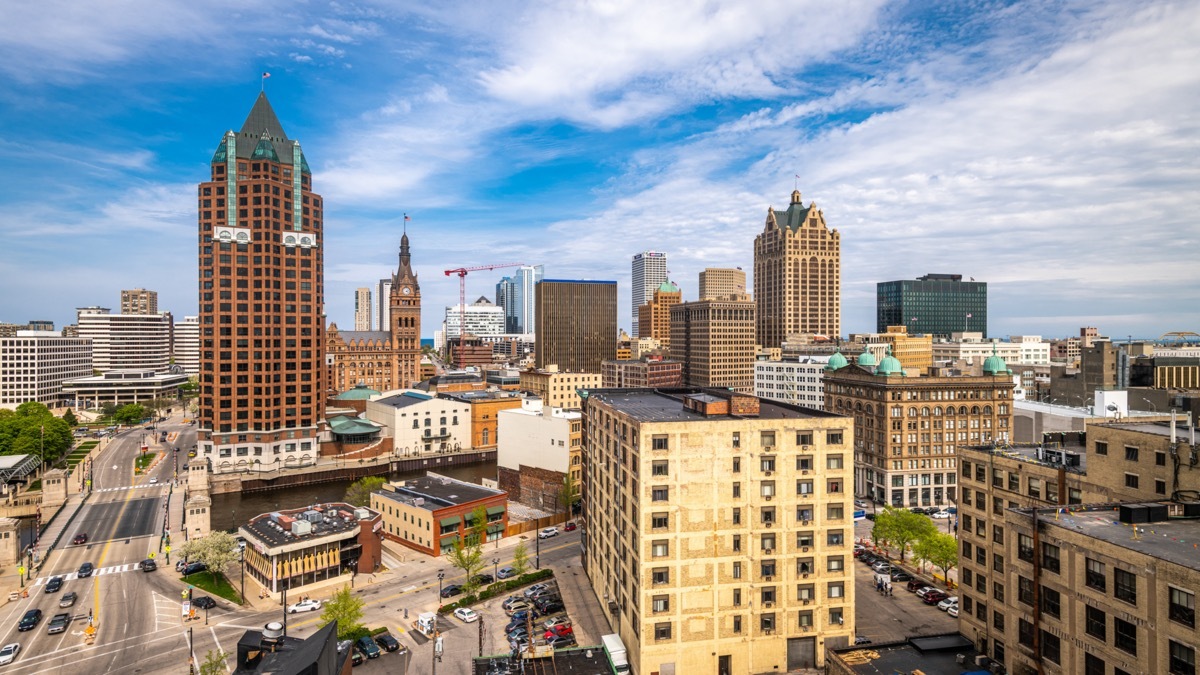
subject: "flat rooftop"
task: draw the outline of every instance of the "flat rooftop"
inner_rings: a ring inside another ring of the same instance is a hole
[[[1169,422],[1131,422],[1127,423],[1106,423],[1102,427],[1126,430],[1166,437],[1171,436],[1171,426]],[[1175,431],[1178,440],[1190,440],[1191,430],[1187,427],[1186,419],[1182,418],[1177,421]]]
[[[426,476],[389,484],[394,490],[386,488],[372,493],[383,498],[394,500],[398,502],[432,511],[506,494],[505,492],[435,474],[430,474]]]
[[[526,659],[514,658],[508,654],[474,658],[471,674],[476,675],[514,675],[522,673],[555,673],[559,675],[611,675],[612,671],[603,648],[598,646],[556,650],[552,659]]]
[[[968,639],[960,635],[953,634],[923,638],[911,638],[906,642],[864,646],[834,650],[832,655],[848,668],[851,672],[876,675],[890,675],[919,672],[942,675],[963,674],[974,674],[991,675],[987,667],[974,665],[975,659],[979,654]],[[963,664],[958,663],[959,654],[965,656]]]
[[[1040,522],[1052,528],[1067,530],[1110,543],[1117,546],[1194,570],[1200,570],[1200,557],[1196,553],[1195,542],[1200,541],[1200,519],[1172,519],[1164,521],[1137,524],[1137,534],[1135,539],[1133,526],[1119,521],[1119,504],[1109,504],[1088,506],[1056,515],[1053,509],[1039,509],[1038,516]],[[1016,510],[1029,515],[1027,509]],[[1130,503],[1149,503],[1145,502],[1125,502]]]
[[[1073,442],[1063,445],[1021,444],[1015,444],[995,446],[967,446],[960,449],[1003,457],[1033,464],[1057,468],[1061,465],[1052,459],[1056,453],[1070,453],[1079,459],[1079,467],[1067,465],[1066,470],[1073,473],[1086,473],[1087,457],[1086,446]]]
[[[313,540],[331,535],[342,534],[346,538],[357,535],[360,520],[354,515],[357,507],[344,503],[330,503],[295,509],[278,511],[259,515],[240,528],[269,547],[274,547]],[[315,516],[310,520],[311,532],[307,534],[292,534],[291,525],[293,521],[306,520],[303,514],[310,511],[319,515],[319,519]],[[378,517],[379,513],[367,508],[369,515],[368,520]]]
[[[641,389],[588,389],[588,401],[602,401],[641,422],[678,422],[756,419],[822,419],[843,417],[835,413],[759,398],[760,411],[757,417],[738,415],[706,415],[684,408],[684,396],[712,402],[726,398],[730,392],[692,388],[666,389]]]

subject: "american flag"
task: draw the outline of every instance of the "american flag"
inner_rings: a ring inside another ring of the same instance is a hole
[[[966,316],[966,318],[972,318],[973,315],[970,313],[969,312]]]
[[[268,78],[272,75],[268,72],[263,72],[261,77],[264,79]]]

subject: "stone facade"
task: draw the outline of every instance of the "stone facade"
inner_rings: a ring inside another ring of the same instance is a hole
[[[1111,487],[1111,501],[1157,500],[1170,499],[1178,492],[1200,493],[1200,450],[1193,443],[1196,437],[1181,422],[1172,438],[1170,423],[1147,423],[1112,422],[1088,425],[1088,476],[1096,482]]]
[[[739,268],[707,268],[698,274],[698,299],[709,299],[747,293],[746,280],[746,272]]]
[[[669,351],[671,359],[682,363],[682,379],[687,386],[728,388],[744,393],[753,393],[755,349],[753,328],[755,324],[755,303],[745,295],[683,303],[671,307],[672,338]]]
[[[577,390],[597,388],[601,386],[601,375],[598,370],[590,373],[560,372],[555,369],[545,369],[543,370],[525,370],[520,372],[520,389],[542,399],[544,405],[549,408],[579,409],[582,404]]]
[[[682,302],[682,293],[677,286],[668,282],[661,287],[655,290],[650,301],[638,307],[638,323],[636,337],[657,339],[664,344],[669,343],[671,332],[670,323],[671,307]]]

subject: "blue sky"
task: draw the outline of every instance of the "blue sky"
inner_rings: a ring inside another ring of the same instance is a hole
[[[990,282],[990,333],[1068,335],[1089,324],[1112,336],[1155,336],[1169,330],[1200,330],[1197,205],[1200,201],[1200,5],[1194,2],[900,2],[839,0],[516,2],[297,2],[121,0],[96,4],[52,0],[6,6],[0,44],[0,321],[72,323],[76,305],[116,306],[120,288],[158,289],[161,307],[181,316],[196,313],[195,189],[224,130],[240,127],[268,70],[267,92],[289,136],[301,141],[326,205],[326,296],[329,321],[351,325],[354,287],[372,284],[394,268],[402,213],[410,213],[414,263],[422,280],[424,334],[430,335],[459,291],[446,268],[511,261],[545,265],[548,278],[617,279],[621,289],[621,325],[628,328],[630,257],[639,250],[665,251],[686,299],[695,297],[697,273],[706,266],[752,266],[753,241],[770,205],[785,206],[794,184],[822,210],[843,241],[843,331],[873,331],[875,282],[934,273],[959,273]],[[469,296],[492,295],[499,272],[468,276]]]

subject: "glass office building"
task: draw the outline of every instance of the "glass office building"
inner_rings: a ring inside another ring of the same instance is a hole
[[[877,283],[877,333],[886,332],[888,326],[905,326],[909,332],[948,337],[955,332],[980,332],[987,338],[987,282],[963,281],[962,275],[928,274],[915,280],[900,280]]]

